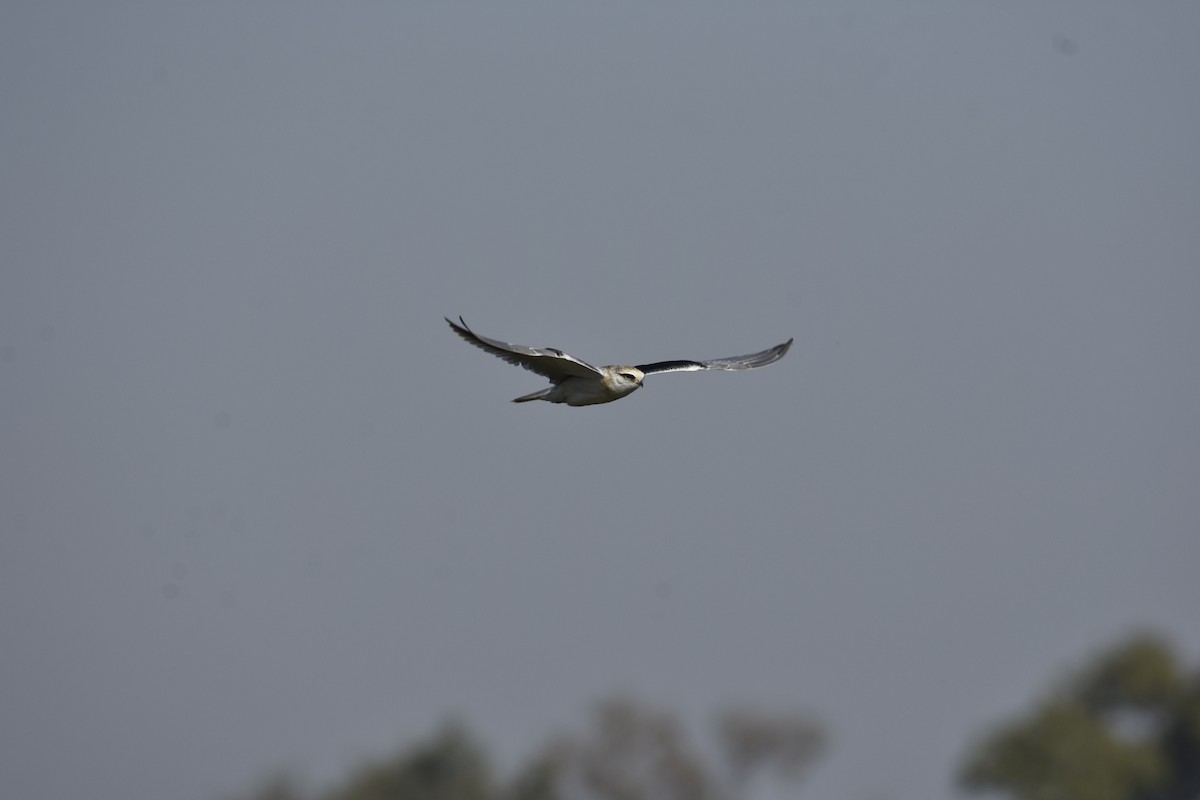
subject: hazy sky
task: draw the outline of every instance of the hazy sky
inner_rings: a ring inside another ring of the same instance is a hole
[[[696,720],[731,701],[815,711],[830,725],[834,746],[800,796],[860,800],[949,798],[953,768],[970,740],[1098,647],[1146,624],[1169,635],[1190,659],[1200,654],[1200,107],[1197,3],[5,3],[0,9],[0,773],[9,797],[212,800],[283,766],[324,785],[362,756],[383,754],[457,714],[509,765],[610,691],[632,692]],[[441,319],[459,314],[486,336],[562,348],[593,363],[727,356],[797,338],[785,361],[749,374],[661,375],[620,403],[583,409],[508,402],[544,382],[463,344]]]

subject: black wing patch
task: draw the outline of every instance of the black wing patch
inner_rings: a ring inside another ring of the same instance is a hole
[[[658,362],[637,366],[645,375],[673,372],[716,370],[736,371],[752,369],[768,365],[783,358],[795,339],[790,339],[786,342],[758,353],[703,361],[685,360],[678,360]]]

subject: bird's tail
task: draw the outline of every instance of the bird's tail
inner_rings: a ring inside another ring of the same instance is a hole
[[[548,394],[557,387],[551,386],[514,399],[512,402],[516,403],[527,402],[540,399],[545,399]]]

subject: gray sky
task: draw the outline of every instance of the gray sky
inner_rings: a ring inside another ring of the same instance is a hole
[[[0,773],[11,797],[210,800],[283,766],[321,783],[457,713],[510,765],[609,691],[631,691],[696,719],[730,701],[817,711],[833,729],[834,747],[801,796],[853,800],[949,798],[951,770],[970,738],[1101,644],[1149,624],[1197,656],[1200,547],[1200,150],[1196,3],[313,4],[8,3],[0,13],[0,651]],[[458,341],[441,318],[461,314],[484,335],[564,349],[594,363],[726,356],[797,338],[786,360],[755,373],[657,376],[623,402],[585,409],[508,402],[544,383]]]

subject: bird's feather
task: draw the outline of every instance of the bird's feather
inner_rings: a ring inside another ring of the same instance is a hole
[[[569,377],[584,377],[593,379],[602,374],[600,370],[589,364],[555,348],[536,348],[494,340],[474,333],[460,316],[460,325],[446,318],[447,323],[463,339],[511,364],[522,367],[547,378],[556,384]]]
[[[731,371],[752,369],[770,364],[782,358],[787,352],[794,340],[790,339],[786,342],[758,353],[703,361],[685,360],[678,360],[658,362],[636,366],[646,375],[676,372],[714,370],[727,370]]]

